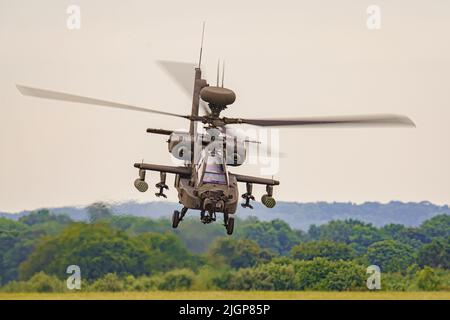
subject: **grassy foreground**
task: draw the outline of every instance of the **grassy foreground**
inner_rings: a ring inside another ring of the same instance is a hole
[[[118,292],[114,293],[110,292],[58,293],[0,293],[0,300],[4,300],[8,299],[15,300],[25,299],[30,300],[118,300],[126,299],[133,300],[166,300],[175,299],[198,300],[214,300],[212,299],[225,300],[241,299],[248,300],[256,299],[267,300],[287,299],[298,300],[398,300],[402,299],[413,300],[450,300],[450,292],[341,292],[287,291],[282,292],[264,291],[186,291],[176,292],[157,291],[153,292]]]

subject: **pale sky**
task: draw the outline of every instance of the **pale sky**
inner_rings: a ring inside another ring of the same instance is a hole
[[[287,201],[418,201],[427,200],[440,204],[450,204],[450,4],[449,0],[417,1],[312,0],[272,1],[190,1],[48,0],[44,1],[0,0],[0,211],[12,212],[43,207],[88,204],[95,201],[155,200],[153,188],[143,195],[132,186],[137,173],[132,163],[144,160],[149,163],[171,164],[164,136],[149,135],[144,131],[149,127],[173,129],[188,128],[188,122],[182,119],[24,97],[15,88],[16,83],[186,114],[190,112],[191,99],[155,64],[156,59],[197,62],[202,21],[207,20],[203,65],[210,82],[214,82],[217,58],[226,59],[226,86],[237,92],[236,102],[222,115],[241,117],[280,117],[382,113],[408,114],[418,128],[345,128],[293,128],[280,130],[282,158],[276,178],[282,182],[275,190],[275,198]],[[81,7],[81,29],[69,31],[66,26],[67,8],[71,3]],[[366,8],[373,3],[381,8],[381,30],[368,30]],[[259,166],[250,165],[233,170],[240,173],[260,175]],[[147,178],[151,186],[157,182],[158,173],[150,173]],[[264,193],[264,187],[254,186],[257,199]],[[171,188],[168,201],[177,201],[175,190]]]

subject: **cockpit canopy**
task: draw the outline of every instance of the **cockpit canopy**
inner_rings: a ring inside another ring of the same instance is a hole
[[[202,153],[202,156],[199,162],[198,166],[198,184],[209,184],[228,185],[228,178],[224,159],[223,155],[219,152],[211,151],[205,149]]]

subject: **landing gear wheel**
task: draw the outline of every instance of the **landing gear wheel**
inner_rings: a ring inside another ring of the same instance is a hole
[[[172,226],[173,228],[177,228],[180,221],[180,212],[176,210],[175,210],[172,217]]]
[[[234,218],[228,218],[227,221],[226,227],[227,233],[228,235],[232,235],[233,234],[234,226]]]

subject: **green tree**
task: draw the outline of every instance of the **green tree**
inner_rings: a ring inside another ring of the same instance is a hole
[[[243,268],[253,266],[258,263],[267,261],[271,259],[272,254],[266,250],[260,248],[254,240],[226,238],[220,238],[213,243],[209,251],[209,258],[214,263],[224,263],[234,268]]]
[[[432,240],[432,242],[421,247],[418,253],[418,264],[421,266],[429,266],[435,268],[439,268],[450,269],[450,236],[445,239],[440,238]]]
[[[440,214],[442,215],[437,215],[430,219],[422,223],[420,229],[425,235],[431,239],[434,238],[441,237],[445,238],[446,237],[450,237],[450,215],[446,214]]]
[[[116,273],[109,273],[107,274],[106,274],[102,277],[96,280],[89,286],[89,290],[91,291],[100,292],[118,292],[123,291],[125,287],[124,282],[123,280],[118,277]]]
[[[30,226],[38,224],[43,224],[51,222],[55,222],[56,223],[65,225],[72,222],[72,220],[68,216],[61,214],[52,214],[49,210],[45,209],[43,209],[35,212],[33,212],[20,218],[19,221],[22,223]]]
[[[107,220],[111,219],[113,215],[110,208],[106,203],[101,202],[97,202],[92,204],[87,208],[90,223],[96,222],[102,220]]]
[[[356,290],[360,290],[365,289],[367,276],[365,267],[353,261],[338,261],[334,263],[331,271],[327,275],[315,288],[320,290],[343,291]]]
[[[240,228],[238,235],[240,237],[256,241],[261,248],[269,249],[281,255],[287,255],[293,246],[301,241],[301,237],[302,233],[294,230],[285,222],[279,219],[276,219],[269,222],[263,222],[253,217],[248,219]]]
[[[153,233],[169,233],[177,236],[188,249],[194,253],[203,253],[207,251],[210,243],[219,237],[223,237],[225,233],[224,227],[219,224],[205,225],[197,222],[197,220],[188,218],[183,221],[179,228],[174,230],[171,226],[171,222],[167,219],[151,219],[144,217],[139,217],[124,215],[114,215],[110,220],[111,225],[126,232],[131,235],[137,235],[150,232]]]
[[[228,272],[222,274],[216,277],[213,281],[218,288],[229,290],[295,290],[295,271],[293,266],[274,263],[271,262],[255,268],[243,268],[236,271]]]
[[[231,290],[332,290],[336,291],[351,290],[360,290],[364,288],[366,278],[365,267],[350,261],[332,261],[322,258],[317,258],[310,261],[296,261],[288,259],[275,259],[268,263],[259,265],[252,268],[245,268],[223,274],[219,276],[215,279],[215,283],[219,288]]]
[[[312,260],[317,257],[327,258],[331,260],[350,260],[355,257],[356,251],[349,245],[344,243],[334,242],[324,240],[322,241],[315,241],[302,243],[297,245],[293,247],[291,251],[291,255],[294,259],[305,260]]]
[[[366,276],[364,267],[352,261],[332,261],[322,258],[315,258],[314,260],[308,261],[299,261],[294,264],[296,275],[296,290],[326,290],[339,291],[355,289],[362,289],[365,285]]]
[[[84,279],[97,279],[109,273],[141,275],[151,273],[153,268],[151,251],[140,241],[130,237],[121,231],[113,229],[103,224],[89,224],[77,223],[71,225],[58,235],[44,238],[40,241],[33,252],[26,261],[21,264],[20,269],[21,278],[28,279],[34,274],[40,271],[63,278],[67,276],[65,272],[67,267],[74,264],[80,266]]]
[[[427,236],[418,228],[406,227],[404,225],[396,224],[388,224],[381,228],[380,230],[383,235],[385,239],[390,239],[402,242],[411,246],[417,249],[425,243],[429,241]]]
[[[139,217],[128,215],[113,215],[109,220],[110,225],[121,230],[125,231],[131,235],[136,235],[149,232],[164,233],[171,231],[171,225],[168,219],[152,219],[144,217]]]
[[[179,238],[173,234],[165,233],[167,234],[151,233],[143,233],[136,238],[143,243],[152,254],[152,264],[154,269],[164,271],[174,269],[189,268],[195,270],[203,263],[202,259],[188,251]]]
[[[338,220],[335,220],[320,226],[311,226],[308,232],[309,237],[313,240],[325,240],[350,244],[360,253],[364,252],[368,246],[378,241],[383,240],[383,234],[376,228],[370,224],[368,224],[355,220],[350,219],[342,221]]]
[[[187,290],[192,286],[194,278],[194,274],[191,270],[185,269],[181,269],[179,270],[173,270],[166,273],[162,277],[161,281],[158,286],[158,290]]]
[[[415,259],[414,255],[414,251],[411,247],[407,245],[394,240],[383,240],[385,241],[380,241],[373,244],[368,248],[366,257],[368,264],[378,265],[381,269],[382,272],[393,272],[404,271],[413,263]]]
[[[37,240],[45,235],[44,230],[35,230],[26,225],[21,222],[14,221],[4,218],[0,218],[0,285],[5,284],[11,281],[18,279],[18,270],[21,263],[26,260],[33,250],[36,244]]]
[[[43,293],[58,292],[63,292],[65,289],[64,282],[56,277],[48,275],[42,272],[34,274],[28,281],[13,281],[9,283],[5,286],[1,288],[1,291],[8,292],[39,292]]]
[[[439,278],[434,271],[434,270],[429,267],[425,267],[424,269],[420,270],[417,274],[417,283],[418,287],[422,290],[429,291],[433,291],[438,289],[439,283],[440,283]]]

